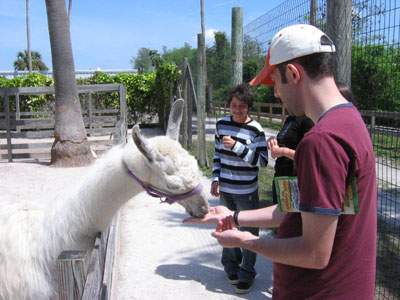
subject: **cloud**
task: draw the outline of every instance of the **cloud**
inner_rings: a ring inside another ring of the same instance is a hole
[[[206,45],[213,45],[213,44],[215,40],[214,36],[215,32],[216,32],[220,31],[212,28],[208,29],[207,29],[205,33],[205,41]],[[197,49],[197,36],[195,36],[194,35],[193,40],[195,44],[194,48],[195,46]]]
[[[218,32],[218,30],[210,28],[206,30],[205,35],[206,44],[213,43],[214,43],[214,36],[215,32]]]
[[[232,1],[228,1],[221,3],[217,4],[213,6],[211,6],[211,8],[220,7],[231,3],[238,2],[235,0],[230,0]]]

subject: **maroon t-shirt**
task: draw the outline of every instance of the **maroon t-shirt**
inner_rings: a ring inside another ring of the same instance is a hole
[[[300,210],[317,214],[338,216],[338,223],[331,256],[328,266],[322,270],[302,268],[276,263],[274,265],[274,280],[273,299],[342,299],[363,300],[374,299],[376,260],[377,216],[377,198],[375,160],[372,144],[367,129],[357,109],[350,103],[334,107],[322,116],[318,122],[302,140],[296,150],[295,159],[295,167],[298,177],[300,196]],[[344,198],[345,188],[351,181],[354,176],[356,178],[360,212],[358,215],[341,215],[341,209]],[[300,213],[288,213],[279,228],[277,238],[297,237],[302,235],[302,222]]]

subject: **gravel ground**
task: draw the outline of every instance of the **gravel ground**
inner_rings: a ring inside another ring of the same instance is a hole
[[[272,262],[258,255],[256,266],[258,273],[253,289],[247,294],[239,295],[234,292],[234,287],[226,279],[220,260],[222,248],[211,235],[215,228],[214,227],[191,224],[182,224],[182,220],[188,217],[182,208],[177,204],[169,205],[160,203],[156,200],[142,193],[126,204],[121,213],[119,269],[118,276],[118,300],[138,299],[158,299],[166,300],[189,299],[193,300],[214,299],[271,299],[266,289],[272,284]],[[202,183],[205,189],[209,191],[210,187],[210,180],[204,177]],[[217,200],[210,195],[210,205],[217,205]],[[261,235],[268,235],[267,231],[262,231]]]

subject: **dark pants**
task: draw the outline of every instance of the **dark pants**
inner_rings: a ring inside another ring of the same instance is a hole
[[[238,248],[223,248],[221,261],[228,276],[235,274],[239,275],[239,280],[243,282],[249,282],[253,280],[257,273],[254,267],[257,254],[249,250]],[[251,194],[232,194],[221,192],[220,199],[220,204],[233,211],[238,210],[248,210],[257,209],[259,202],[258,191]],[[248,231],[257,237],[259,233],[259,228],[249,227],[240,227],[240,231]]]

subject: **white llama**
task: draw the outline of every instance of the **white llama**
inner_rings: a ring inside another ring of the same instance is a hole
[[[106,229],[117,211],[125,203],[145,188],[152,187],[154,193],[169,195],[168,203],[177,200],[184,207],[187,213],[193,216],[202,217],[207,213],[209,208],[205,193],[200,184],[201,175],[196,160],[177,142],[183,107],[183,100],[177,100],[172,107],[166,136],[155,137],[148,140],[142,138],[137,124],[132,131],[134,143],[128,143],[125,147],[116,146],[94,164],[85,180],[66,197],[59,197],[47,205],[33,203],[28,200],[8,199],[2,195],[0,201],[0,299],[28,299],[43,300],[56,298],[58,293],[56,259],[63,250],[91,249],[97,233]],[[139,177],[140,184],[134,177]]]

